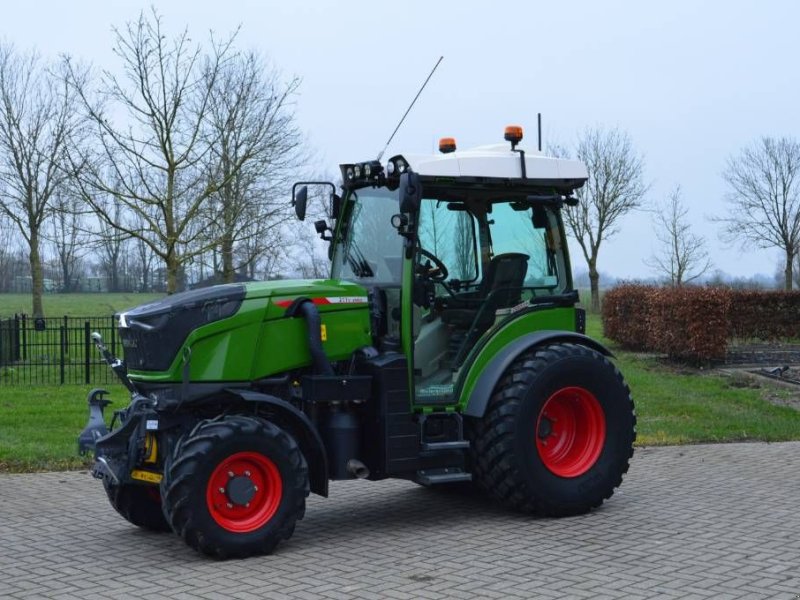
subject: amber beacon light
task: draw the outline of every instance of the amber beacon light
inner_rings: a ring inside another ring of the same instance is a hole
[[[513,150],[519,142],[523,139],[523,127],[516,125],[510,125],[505,128],[504,137],[505,140],[511,142],[512,146]]]
[[[456,149],[456,142],[455,138],[449,137],[444,137],[439,140],[439,151],[444,154],[454,152]]]

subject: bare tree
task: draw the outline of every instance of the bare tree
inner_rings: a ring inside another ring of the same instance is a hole
[[[98,260],[97,267],[99,272],[104,276],[107,283],[108,291],[113,292],[121,292],[123,280],[127,274],[121,267],[121,262],[126,250],[126,243],[129,238],[123,232],[120,228],[113,226],[106,221],[102,221],[96,234],[96,245]],[[113,202],[114,208],[112,214],[114,223],[124,223],[122,206],[117,202]]]
[[[224,186],[239,170],[249,154],[236,158],[223,179],[210,178],[206,168],[211,149],[219,141],[206,130],[210,101],[223,67],[233,54],[233,37],[221,42],[210,36],[210,52],[204,52],[202,46],[193,44],[186,30],[171,39],[165,32],[161,18],[154,10],[148,17],[143,12],[137,21],[115,30],[116,38],[114,52],[123,63],[123,78],[103,71],[97,96],[90,92],[87,80],[68,60],[69,84],[78,92],[93,130],[92,145],[87,144],[71,157],[73,170],[86,200],[103,220],[127,236],[144,241],[164,263],[167,271],[167,292],[177,291],[182,266],[206,248],[196,242],[204,229],[198,224],[198,215],[211,196]],[[112,195],[130,213],[147,225],[143,228],[131,226],[130,215],[122,222],[117,221],[107,202],[102,201],[103,195]],[[121,116],[125,124],[114,125],[114,120]]]
[[[667,278],[673,286],[678,287],[696,280],[712,267],[704,239],[692,232],[687,208],[682,201],[680,186],[676,186],[670,194],[666,202],[657,208],[654,219],[655,234],[660,246],[656,253],[646,262],[655,272]]]
[[[457,278],[463,281],[469,281],[475,278],[476,274],[475,239],[474,240],[473,218],[467,211],[457,213],[456,221],[455,225],[456,229],[454,239],[455,267]]]
[[[66,179],[65,158],[66,144],[78,125],[74,94],[61,78],[51,72],[36,53],[18,54],[11,45],[0,45],[0,209],[17,227],[28,248],[30,271],[32,282],[32,312],[35,317],[43,316],[42,298],[44,283],[41,252],[43,225],[50,212],[52,199]]]
[[[145,223],[140,217],[136,223],[136,230],[141,234],[133,238],[136,277],[138,282],[138,288],[140,292],[148,292],[152,290],[153,285],[151,272],[155,258],[152,245],[145,241]]]
[[[565,209],[564,216],[569,230],[580,246],[588,266],[591,292],[591,308],[595,311],[600,309],[598,258],[602,242],[616,235],[621,217],[640,206],[648,187],[643,180],[644,159],[635,152],[629,135],[617,129],[606,130],[598,128],[586,130],[579,139],[576,149],[577,157],[586,164],[589,175],[587,183],[575,193],[579,201],[577,206]]]
[[[249,53],[234,56],[222,66],[209,96],[210,171],[221,184],[212,199],[209,232],[218,238],[223,282],[233,281],[235,271],[246,267],[258,258],[258,253],[245,252],[246,264],[235,264],[236,246],[243,243],[251,251],[259,244],[250,243],[254,237],[265,238],[290,217],[291,209],[285,198],[274,193],[275,189],[287,189],[290,178],[303,159],[300,152],[302,137],[295,123],[290,103],[300,83],[296,77],[285,83],[281,82],[277,72],[269,68],[258,54]]]
[[[715,219],[724,224],[723,237],[729,241],[739,240],[742,244],[752,243],[761,248],[778,247],[784,254],[784,286],[786,290],[792,290],[792,267],[795,257],[800,250],[800,169],[800,143],[793,139],[764,137],[739,152],[738,156],[729,158],[723,176],[729,187],[726,199],[732,209],[727,216]]]
[[[78,290],[78,273],[81,267],[81,258],[85,252],[86,238],[82,212],[78,204],[80,199],[67,191],[62,190],[56,194],[53,203],[53,215],[50,223],[49,240],[57,261],[61,277],[61,290],[65,292],[73,292]]]
[[[14,225],[12,221],[0,210],[0,293],[10,292],[12,286],[13,272],[14,263],[18,260],[18,246],[15,242]]]

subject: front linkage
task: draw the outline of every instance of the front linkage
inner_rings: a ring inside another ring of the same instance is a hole
[[[174,427],[180,423],[167,422],[155,411],[156,401],[141,394],[127,375],[124,362],[113,356],[105,345],[99,333],[92,333],[92,339],[105,360],[131,394],[131,403],[125,408],[114,412],[110,431],[105,423],[104,410],[112,401],[105,397],[109,393],[103,389],[92,389],[87,398],[90,414],[88,423],[78,438],[78,448],[81,455],[93,450],[95,457],[91,475],[104,481],[106,488],[127,485],[136,480],[145,483],[157,484],[161,479],[161,474],[148,469],[154,467],[158,459],[156,432]],[[183,421],[176,417],[166,421]]]

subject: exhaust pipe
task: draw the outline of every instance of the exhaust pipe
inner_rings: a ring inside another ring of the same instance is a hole
[[[349,473],[358,479],[364,479],[369,476],[370,472],[366,465],[358,459],[349,459],[346,466]]]

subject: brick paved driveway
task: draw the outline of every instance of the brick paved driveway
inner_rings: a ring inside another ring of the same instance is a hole
[[[215,563],[194,553],[175,536],[145,533],[121,520],[107,503],[101,485],[84,472],[0,476],[0,598],[301,598],[654,598],[800,598],[800,443],[777,444],[745,444],[639,449],[622,489],[603,508],[583,517],[558,520],[536,519],[504,512],[484,501],[465,499],[402,482],[344,482],[333,485],[331,499],[312,498],[293,538],[270,557]]]

